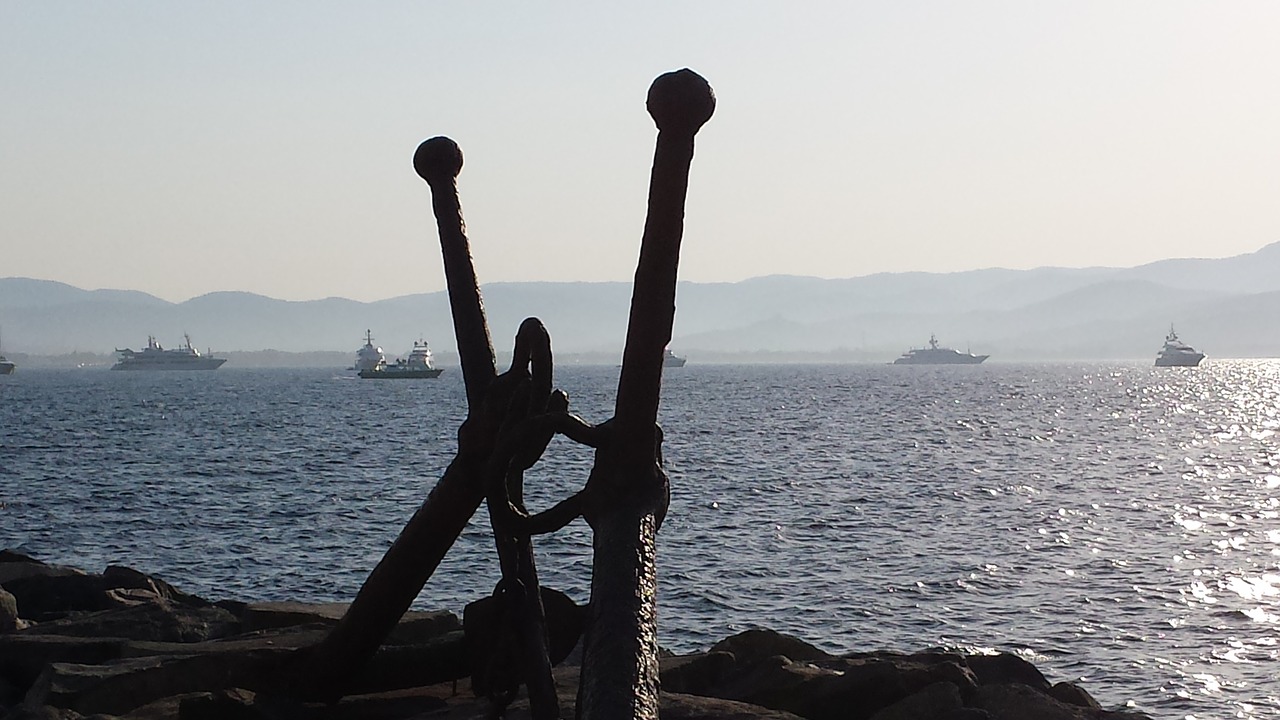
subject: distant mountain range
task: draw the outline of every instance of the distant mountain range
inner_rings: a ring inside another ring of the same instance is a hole
[[[888,361],[935,334],[941,344],[993,356],[991,361],[1152,359],[1170,325],[1210,357],[1280,357],[1280,245],[1279,241],[1250,254],[1220,259],[1171,259],[1131,268],[1042,268],[1030,270],[991,269],[952,273],[890,273],[835,280],[789,276],[761,277],[735,283],[680,283],[672,349],[693,362]],[[242,292],[214,292],[178,304],[129,290],[83,290],[59,282],[7,277],[0,280],[0,325],[5,353],[11,357],[110,352],[115,348],[144,346],[148,334],[173,347],[189,332],[196,346],[222,352],[346,353],[353,356],[368,328],[389,355],[406,354],[414,339],[427,338],[441,362],[449,363],[455,345],[446,292],[410,295],[367,303],[338,298],[295,303]],[[621,355],[631,293],[630,283],[494,283],[482,289],[496,349],[507,350],[522,318],[539,316],[551,331],[556,352],[584,361],[615,362]]]

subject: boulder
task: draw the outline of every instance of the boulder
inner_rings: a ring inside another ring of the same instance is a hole
[[[111,565],[107,567],[102,574],[103,582],[110,587],[122,589],[133,589],[147,591],[169,600],[193,606],[206,606],[212,604],[197,596],[180,591],[164,581],[128,567]]]
[[[112,637],[143,641],[168,642],[198,642],[236,634],[241,630],[240,620],[227,610],[211,605],[195,605],[183,604],[146,591],[127,591],[131,592],[146,592],[145,598],[134,595],[127,596],[139,601],[96,612],[78,613],[39,624],[27,631],[32,634],[95,637]]]
[[[74,568],[63,566],[51,565],[12,550],[0,550],[0,587],[11,581],[27,577],[37,576],[86,575],[84,571]]]
[[[1031,663],[1016,655],[1005,653],[990,655],[971,655],[966,658],[966,662],[980,685],[1020,684],[1048,693],[1051,685],[1039,670]]]
[[[121,657],[124,640],[118,638],[45,636],[26,632],[0,635],[0,676],[25,692],[46,667],[54,663],[68,663],[97,664]]]
[[[812,716],[817,719],[838,717],[867,718],[936,684],[951,685],[961,697],[966,697],[974,690],[976,683],[973,675],[959,657],[931,654],[842,660],[825,666],[839,668],[843,674],[841,680],[832,688],[828,697],[814,699],[815,710]],[[925,700],[936,700],[945,688],[927,696]]]
[[[307,603],[287,601],[244,603],[222,601],[215,604],[241,619],[241,632],[251,632],[306,625],[335,626],[349,607],[349,603]],[[462,623],[454,613],[447,611],[412,611],[405,614],[387,638],[386,644],[420,644],[439,636],[462,628]]]
[[[942,718],[955,711],[963,708],[963,701],[958,687],[950,682],[938,682],[927,686],[918,692],[883,708],[871,716],[871,720],[919,720],[927,718]]]
[[[121,568],[109,568],[109,573],[102,575],[76,574],[27,574],[4,582],[4,588],[14,595],[25,619],[40,622],[59,619],[75,612],[93,612],[146,603],[159,598],[189,605],[208,605],[203,600],[176,591],[161,581],[156,581],[140,573]]]
[[[1094,711],[1058,701],[1039,689],[1023,684],[992,684],[979,687],[970,705],[987,711],[994,720],[1092,720],[1097,716]]]
[[[937,683],[950,683],[963,698],[973,692],[976,684],[972,673],[952,656],[938,655],[907,656],[886,654],[878,657],[841,658],[809,663],[794,662],[783,656],[775,656],[741,673],[738,667],[730,679],[708,690],[709,694],[791,712],[813,720],[864,719]]]
[[[1049,689],[1048,694],[1063,703],[1096,710],[1100,710],[1101,706],[1089,693],[1079,686],[1066,682],[1060,682],[1055,684]]]
[[[841,671],[821,668],[811,664],[795,662],[780,654],[745,666],[735,665],[733,674],[724,681],[709,690],[706,695],[782,710],[806,717],[812,717],[813,705],[821,698],[826,698],[841,679]]]
[[[336,625],[349,607],[348,603],[305,603],[284,601],[286,602],[262,602],[245,604],[237,614],[242,621],[246,632],[309,624]]]
[[[259,649],[250,651],[120,659],[97,665],[58,663],[48,666],[28,691],[24,704],[30,706],[48,705],[88,713],[122,714],[165,697],[191,692],[219,690],[230,687],[242,687],[256,690],[269,687],[281,677],[281,670],[293,651],[286,649]]]
[[[711,652],[726,652],[734,655],[738,665],[744,667],[775,656],[783,656],[794,661],[805,662],[831,659],[833,656],[802,640],[767,629],[752,629],[735,635],[720,641],[711,648]]]
[[[660,680],[662,691],[667,692],[696,695],[708,695],[710,689],[724,682],[735,667],[736,659],[732,653],[723,651],[713,651],[689,655],[665,657],[660,660]]]
[[[202,642],[190,643],[135,641],[125,642],[121,650],[120,658],[134,658],[154,656],[242,653],[257,650],[282,650],[295,651],[313,646],[321,641],[328,634],[328,628],[316,625],[300,626],[261,631]]]

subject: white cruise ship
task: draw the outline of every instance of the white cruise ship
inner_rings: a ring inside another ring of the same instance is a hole
[[[146,371],[198,370],[215,370],[225,363],[226,359],[203,355],[192,346],[189,335],[184,335],[184,344],[176,349],[165,350],[156,340],[154,336],[148,336],[148,346],[140,351],[134,351],[128,348],[116,350],[118,360],[111,370]]]

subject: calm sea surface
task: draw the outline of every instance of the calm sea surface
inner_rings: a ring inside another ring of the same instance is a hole
[[[1122,364],[943,367],[857,366],[697,366],[667,370],[661,411],[673,503],[659,540],[661,639],[672,651],[692,651],[753,625],[792,633],[833,651],[941,647],[1015,652],[1038,664],[1052,680],[1081,681],[1106,707],[1135,707],[1162,718],[1280,718],[1280,361],[1209,361],[1195,370]],[[366,383],[340,371],[240,369],[167,374],[21,370],[0,380],[0,546],[99,572],[108,563],[127,564],[211,599],[348,601],[450,461],[465,403],[460,373],[452,368],[437,380]],[[455,609],[491,591],[499,575],[486,520],[479,514],[418,599],[418,607]],[[586,601],[590,566],[590,530],[581,521],[536,543],[543,582]],[[558,440],[527,480],[530,507],[543,507],[585,483],[592,456]],[[556,376],[578,413],[596,423],[611,414],[617,369],[572,366]]]

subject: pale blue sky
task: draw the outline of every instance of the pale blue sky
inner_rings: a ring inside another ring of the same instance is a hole
[[[410,166],[420,140],[444,133],[463,147],[462,201],[481,281],[631,279],[637,254],[655,130],[643,107],[648,84],[660,73],[688,66],[709,79],[718,95],[718,112],[697,136],[680,277],[697,281],[731,281],[774,273],[849,277],[885,271],[951,271],[987,267],[1133,265],[1166,257],[1237,255],[1280,239],[1280,2],[1120,2],[644,3],[619,8],[605,3],[249,2],[175,3],[152,0],[87,3],[0,0],[0,275],[52,279],[87,288],[129,288],[177,301],[215,290],[242,290],[293,300],[335,296],[372,300],[444,287],[428,192]]]

